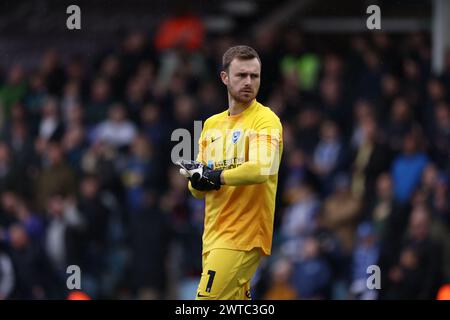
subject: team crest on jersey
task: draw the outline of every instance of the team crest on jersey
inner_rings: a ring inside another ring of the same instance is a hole
[[[240,137],[241,133],[241,132],[239,129],[238,131],[234,131],[232,135],[232,143],[235,144],[236,144],[236,143]]]

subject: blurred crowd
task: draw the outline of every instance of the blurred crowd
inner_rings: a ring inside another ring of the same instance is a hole
[[[304,34],[295,28],[265,30],[255,37],[207,35],[194,17],[183,22],[197,31],[189,37],[168,20],[153,33],[134,31],[127,34],[114,47],[102,49],[97,56],[75,55],[63,60],[57,48],[49,48],[43,55],[40,63],[29,69],[19,63],[0,67],[0,299],[65,299],[69,293],[66,283],[68,265],[78,265],[81,270],[82,291],[95,299],[172,299],[193,298],[201,270],[201,241],[204,212],[204,202],[191,197],[184,179],[171,161],[172,147],[179,142],[171,140],[171,133],[178,128],[187,129],[194,136],[194,120],[202,120],[227,108],[226,90],[219,80],[222,54],[230,46],[242,43],[250,44],[259,52],[262,62],[261,88],[258,100],[271,108],[281,118],[284,129],[284,153],[280,169],[272,256],[264,260],[253,281],[253,298],[261,299],[434,299],[440,287],[450,281],[450,209],[449,205],[450,141],[450,54],[443,75],[437,76],[431,72],[429,35],[425,34],[393,35],[374,33],[339,37]],[[381,289],[367,288],[368,266],[379,265]]]

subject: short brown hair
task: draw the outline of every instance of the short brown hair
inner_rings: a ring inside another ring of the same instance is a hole
[[[252,48],[248,46],[244,45],[238,45],[240,46],[235,46],[230,48],[224,53],[222,61],[222,66],[224,71],[227,71],[233,59],[237,58],[238,59],[246,60],[250,60],[256,57],[261,65],[261,61],[257,52]]]

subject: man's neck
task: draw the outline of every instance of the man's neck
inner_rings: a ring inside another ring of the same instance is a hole
[[[229,104],[228,115],[233,116],[233,115],[237,115],[244,111],[245,110],[252,104],[254,100],[249,101],[251,102],[243,103],[237,102],[237,101],[230,97],[229,98]]]

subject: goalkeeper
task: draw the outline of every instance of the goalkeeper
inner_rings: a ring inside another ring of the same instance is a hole
[[[179,161],[180,173],[189,178],[188,187],[193,196],[200,199],[205,198],[205,212],[202,261],[203,270],[197,292],[197,299],[250,299],[250,282],[262,257],[271,253],[275,203],[278,177],[278,169],[283,147],[282,140],[282,128],[279,118],[268,108],[256,101],[256,97],[260,84],[261,62],[257,52],[249,46],[236,46],[227,50],[223,57],[223,70],[220,75],[228,91],[228,109],[221,113],[214,115],[206,120],[199,140],[199,153],[196,161]]]

